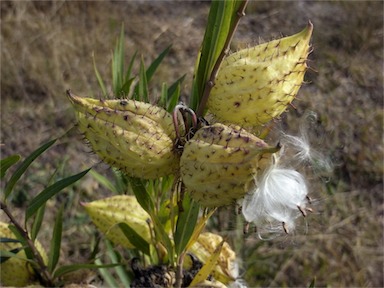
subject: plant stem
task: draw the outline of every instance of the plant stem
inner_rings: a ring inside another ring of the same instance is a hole
[[[181,288],[183,280],[183,265],[185,254],[185,252],[182,252],[179,256],[178,258],[176,272],[176,277],[175,288]]]
[[[240,20],[245,14],[245,9],[249,0],[244,0],[240,5],[235,17],[233,24],[230,28],[225,43],[221,52],[218,57],[208,80],[205,85],[202,97],[197,110],[196,114],[198,118],[203,116],[206,104],[211,91],[215,84],[215,80],[219,70],[221,64],[224,58],[229,52],[229,48],[235,32],[237,29]]]
[[[12,223],[16,228],[18,231],[22,236],[31,250],[36,261],[39,267],[40,274],[44,283],[43,284],[49,287],[55,287],[54,283],[53,278],[51,274],[48,270],[41,255],[37,249],[34,243],[30,237],[29,236],[27,232],[19,223],[14,217],[8,208],[8,207],[4,202],[0,201],[0,207],[8,217]]]

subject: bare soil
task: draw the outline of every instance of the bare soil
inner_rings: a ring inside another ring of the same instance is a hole
[[[232,44],[233,50],[301,31],[309,19],[314,23],[313,48],[309,63],[311,68],[306,75],[307,84],[302,87],[292,109],[281,118],[277,126],[292,134],[298,133],[301,119],[309,111],[317,112],[318,118],[309,135],[314,147],[332,159],[334,169],[332,174],[322,175],[311,178],[311,196],[317,200],[314,214],[308,218],[308,232],[266,241],[259,240],[253,235],[235,237],[244,272],[242,276],[250,286],[307,286],[316,277],[316,286],[357,287],[383,287],[383,74],[383,1],[251,1]],[[101,93],[94,73],[92,54],[104,79],[110,79],[111,53],[123,22],[125,31],[127,62],[137,49],[147,64],[171,43],[171,52],[156,75],[151,92],[154,99],[159,95],[162,82],[171,83],[182,75],[188,74],[182,88],[185,99],[189,95],[195,59],[202,40],[210,2],[198,1],[1,1],[1,158],[17,153],[25,157],[42,143],[55,137],[61,137],[59,143],[40,158],[19,185],[13,201],[15,213],[21,214],[26,201],[42,189],[53,172],[58,169],[57,177],[68,176],[99,162],[96,156],[91,154],[76,131],[72,130],[74,117],[64,93],[69,87],[78,95],[100,97]],[[49,204],[46,221],[48,225],[41,235],[42,241],[49,241],[54,213],[61,202],[66,204],[66,216],[62,263],[80,262],[88,257],[95,231],[78,202],[102,198],[106,192],[89,176]],[[239,232],[224,224],[221,232],[239,236]],[[108,166],[97,164],[98,171],[108,175]],[[226,209],[219,217],[232,217],[232,212]]]

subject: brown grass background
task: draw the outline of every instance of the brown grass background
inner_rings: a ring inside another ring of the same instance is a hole
[[[334,172],[319,179],[311,178],[311,196],[316,199],[315,213],[308,218],[308,232],[261,242],[256,236],[239,237],[240,232],[224,226],[222,230],[244,240],[234,243],[243,262],[243,276],[251,286],[292,287],[308,286],[314,277],[318,286],[341,287],[383,287],[383,31],[383,1],[251,1],[232,45],[233,50],[300,31],[309,19],[314,23],[313,48],[309,63],[312,69],[306,75],[307,84],[302,87],[294,104],[296,108],[283,116],[279,124],[285,131],[295,134],[298,130],[300,119],[308,110],[318,113],[316,127],[310,134],[315,147],[331,158],[334,165]],[[147,64],[171,43],[171,52],[156,75],[151,92],[154,98],[160,94],[161,82],[171,82],[187,72],[182,97],[188,97],[195,58],[202,39],[210,2],[198,1],[183,2],[174,1],[1,1],[1,158],[17,153],[25,157],[46,140],[61,136],[73,126],[74,119],[64,92],[69,88],[78,95],[101,97],[91,61],[93,52],[102,77],[110,83],[111,52],[123,21],[125,29],[127,60],[137,49]],[[60,203],[66,203],[66,218],[61,263],[79,263],[89,255],[94,231],[78,202],[101,198],[106,193],[91,177],[87,177],[54,201],[50,201],[41,240],[48,243],[55,211]],[[73,131],[64,135],[56,146],[41,157],[18,186],[13,199],[14,212],[21,215],[26,201],[42,189],[56,168],[60,177],[71,175],[99,161],[95,156],[88,153],[78,134]],[[100,172],[108,174],[108,167],[96,165]]]

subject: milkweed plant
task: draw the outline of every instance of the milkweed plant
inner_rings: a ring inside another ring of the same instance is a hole
[[[303,82],[306,71],[313,25],[309,22],[303,30],[296,34],[230,53],[230,44],[248,1],[212,1],[205,34],[196,62],[190,97],[182,102],[180,96],[184,75],[171,84],[162,83],[160,96],[150,95],[149,84],[159,66],[170,50],[169,46],[147,67],[141,58],[137,75],[133,72],[136,52],[126,67],[124,60],[124,29],[122,28],[112,56],[112,98],[94,60],[94,69],[103,97],[99,99],[78,96],[68,89],[67,96],[76,116],[76,125],[91,149],[104,162],[109,164],[114,173],[126,186],[123,194],[114,193],[109,197],[81,203],[91,220],[107,240],[109,252],[113,253],[113,246],[120,246],[131,252],[129,270],[118,261],[107,264],[96,258],[93,263],[62,266],[58,267],[64,209],[58,211],[49,252],[37,240],[47,200],[88,173],[90,169],[56,182],[45,189],[29,202],[23,223],[18,223],[6,202],[18,180],[37,157],[54,144],[54,140],[42,146],[24,160],[6,182],[0,206],[9,219],[10,224],[0,222],[1,250],[1,285],[26,286],[36,281],[45,286],[58,286],[64,274],[80,269],[99,269],[108,286],[118,286],[118,280],[101,268],[114,267],[123,286],[140,287],[185,287],[190,286],[245,287],[246,283],[240,278],[238,259],[227,238],[207,230],[206,224],[219,207],[226,206],[240,207],[246,225],[252,224],[261,238],[263,233],[294,233],[297,217],[305,217],[311,211],[308,184],[305,176],[298,171],[298,167],[316,167],[329,165],[318,152],[312,151],[304,128],[301,135],[295,136],[280,132],[274,141],[266,136],[294,100]],[[20,160],[20,156],[14,155],[1,160],[1,176],[3,180],[8,169]],[[91,170],[93,176],[113,191],[118,190],[103,175]]]

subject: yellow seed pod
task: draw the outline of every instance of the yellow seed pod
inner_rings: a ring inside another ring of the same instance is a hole
[[[78,127],[90,144],[94,152],[104,161],[110,165],[121,170],[130,176],[146,179],[154,179],[174,173],[178,169],[179,159],[178,155],[174,150],[173,143],[176,136],[174,131],[172,117],[166,110],[148,103],[125,99],[105,100],[99,100],[91,98],[82,98],[69,93],[68,96],[76,111],[76,115],[78,120]]]
[[[145,240],[149,243],[151,242],[150,234],[150,230],[148,221],[150,218],[149,214],[141,207],[134,196],[128,195],[119,195],[86,203],[82,203],[86,211],[91,218],[93,222],[104,235],[111,241],[116,244],[121,245],[126,248],[134,248],[134,246],[127,238],[117,225],[119,223],[123,222],[129,225],[133,229]]]
[[[259,161],[263,162],[263,166],[267,165],[268,161],[264,161],[263,158],[270,159],[270,155],[278,150],[278,148],[269,146],[262,140],[245,130],[238,127],[232,127],[219,123],[200,128],[193,137],[185,144],[180,163],[180,171],[182,180],[187,190],[196,201],[205,206],[210,207],[229,205],[238,199],[244,196],[254,184],[254,178],[257,174],[258,170],[265,168],[259,166]]]
[[[307,67],[306,62],[310,47],[309,43],[314,26],[309,22],[308,26],[298,34],[272,41],[250,48],[241,50],[228,56],[223,62],[220,68],[207,104],[209,110],[221,123],[233,123],[245,127],[256,127],[266,123],[282,114],[297,95],[298,91],[302,84]]]
[[[27,259],[24,250],[20,250],[17,254],[18,258],[10,258],[4,262],[0,264],[0,286],[6,286],[23,287],[34,284],[37,280],[36,275],[29,262],[28,262],[22,258]],[[14,239],[16,238],[13,233],[8,227],[7,223],[0,222],[0,238],[7,238]],[[20,243],[2,242],[0,245],[0,250],[8,251],[22,247]],[[36,241],[35,245],[37,249],[41,255],[45,263],[47,263],[48,259],[46,254],[40,242]]]
[[[225,284],[232,282],[238,277],[238,268],[236,260],[236,254],[231,248],[227,242],[224,242],[222,249],[216,264],[211,274],[215,280]],[[216,248],[220,245],[223,240],[222,236],[209,232],[205,232],[200,234],[198,239],[190,248],[189,252],[195,255],[198,259],[204,263],[209,259],[214,252]]]

